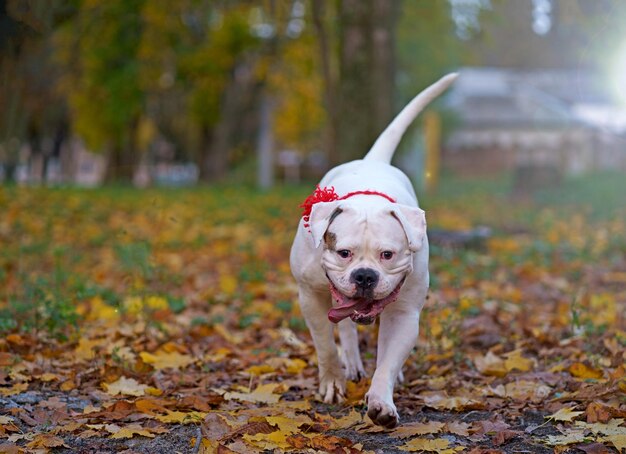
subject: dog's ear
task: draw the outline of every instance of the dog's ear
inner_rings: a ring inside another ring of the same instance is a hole
[[[391,210],[391,214],[399,221],[403,228],[409,243],[409,249],[413,252],[420,250],[423,245],[426,234],[426,227],[425,212],[418,207],[414,207],[398,204]]]
[[[312,207],[311,213],[309,217],[309,227],[313,240],[315,248],[319,247],[325,233],[333,219],[343,211],[340,205],[341,201],[333,201],[331,202],[321,202],[315,203]]]

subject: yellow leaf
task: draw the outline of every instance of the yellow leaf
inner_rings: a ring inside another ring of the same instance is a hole
[[[22,392],[26,391],[28,388],[28,383],[18,383],[9,388],[0,387],[0,395],[2,395],[6,397],[21,393]]]
[[[484,356],[478,356],[474,359],[474,363],[479,372],[485,375],[502,377],[507,374],[507,368],[506,368],[503,360],[494,354],[490,351]]]
[[[519,349],[510,352],[505,355],[506,357],[504,364],[507,371],[511,371],[516,369],[523,372],[530,371],[534,367],[534,363],[531,359],[523,357],[521,349]]]
[[[158,415],[154,418],[165,423],[178,423],[187,424],[195,422],[201,422],[206,417],[207,413],[205,412],[191,411],[193,412],[168,411],[167,415]]]
[[[544,417],[547,419],[555,421],[570,422],[575,418],[579,416],[585,412],[581,411],[573,411],[575,407],[569,408],[563,408],[551,415]]]
[[[287,359],[286,364],[285,363],[287,373],[292,374],[298,374],[307,367],[307,363],[301,359],[297,358],[293,359]]]
[[[576,426],[589,430],[595,434],[612,435],[626,435],[626,427],[621,426],[625,419],[619,418],[615,419],[611,419],[607,424],[599,423],[587,423],[579,421],[576,422]]]
[[[55,374],[51,373],[45,373],[37,377],[40,381],[45,382],[47,382],[59,380],[59,376]]]
[[[603,378],[603,374],[601,370],[598,370],[590,367],[580,362],[578,362],[571,365],[568,370],[574,377],[584,379],[599,379]]]
[[[154,434],[138,425],[134,424],[122,428],[118,431],[112,434],[110,438],[116,439],[127,438],[131,438],[135,435],[146,436],[144,437],[154,438],[155,436]]]
[[[154,354],[146,352],[141,352],[140,356],[144,362],[153,366],[156,370],[160,370],[169,368],[178,369],[184,368],[195,361],[191,356],[181,354],[177,352],[169,352],[159,351]]]
[[[601,438],[599,441],[612,443],[617,450],[618,452],[622,452],[622,450],[626,448],[626,434],[621,434],[623,435],[612,435],[605,437]]]
[[[281,431],[276,431],[269,434],[260,433],[253,435],[244,434],[243,438],[245,441],[253,446],[261,448],[265,450],[287,449],[291,447],[287,439],[288,434]]]
[[[445,423],[434,421],[430,421],[426,423],[414,423],[406,424],[396,429],[388,435],[402,439],[408,438],[417,435],[434,434],[440,432],[445,425]]]
[[[264,418],[270,425],[278,427],[279,430],[287,434],[298,433],[299,431],[298,427],[303,422],[291,417],[279,416],[269,416]]]
[[[466,397],[461,396],[449,397],[444,393],[440,392],[422,395],[425,405],[435,409],[458,410],[472,408],[474,409],[479,408],[483,408],[483,404],[476,400]]]
[[[233,275],[228,274],[220,276],[219,282],[219,287],[221,292],[229,296],[233,295],[237,289],[238,283],[237,279]]]
[[[505,386],[505,396],[520,402],[522,402],[530,400],[535,403],[542,402],[545,398],[549,396],[552,391],[552,389],[546,385],[541,383],[528,380],[520,380],[507,383]]]
[[[143,396],[148,386],[141,384],[132,378],[129,379],[123,376],[114,382],[109,384],[105,383],[103,385],[105,389],[108,394],[114,396],[120,394],[124,395],[137,396]]]
[[[244,372],[248,373],[255,376],[259,376],[264,374],[269,373],[275,372],[275,370],[272,366],[264,364],[265,365],[258,365],[252,366],[246,369]]]
[[[228,392],[224,394],[224,398],[228,400],[237,400],[256,403],[277,403],[282,395],[273,393],[282,386],[281,384],[271,383],[269,384],[259,385],[252,393],[232,392]]]
[[[445,439],[433,439],[417,438],[407,442],[403,445],[398,447],[399,450],[413,452],[417,451],[434,452],[447,454],[455,451],[449,448],[449,441]]]
[[[353,408],[349,414],[341,418],[332,421],[333,427],[334,430],[346,429],[362,422],[363,418],[361,414]]]
[[[80,361],[90,360],[94,358],[95,354],[94,347],[98,346],[101,342],[82,338],[81,338],[77,347],[74,352],[75,357]]]

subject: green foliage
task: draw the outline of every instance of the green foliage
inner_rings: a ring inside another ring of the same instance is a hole
[[[57,54],[66,71],[62,85],[68,92],[76,132],[82,136],[93,150],[99,150],[108,145],[117,145],[133,140],[129,126],[136,122],[142,110],[144,93],[138,83],[140,62],[137,58],[142,30],[141,11],[143,0],[114,1],[84,0],[79,5],[77,16],[59,29],[57,40],[59,48]]]

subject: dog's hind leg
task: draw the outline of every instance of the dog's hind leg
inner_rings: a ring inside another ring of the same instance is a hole
[[[365,376],[365,372],[360,355],[358,340],[357,325],[349,319],[344,319],[338,323],[341,347],[342,359],[346,372],[347,379],[357,381]]]

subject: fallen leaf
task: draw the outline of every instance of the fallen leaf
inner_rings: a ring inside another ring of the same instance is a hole
[[[100,341],[85,339],[87,338],[81,338],[78,345],[74,351],[75,357],[80,361],[86,361],[95,358],[95,348],[101,343]]]
[[[626,448],[626,435],[609,435],[598,440],[600,441],[605,442],[609,442],[619,451],[617,452],[622,452],[622,450]]]
[[[522,350],[518,349],[505,354],[506,360],[504,361],[504,365],[507,371],[520,370],[518,371],[526,372],[532,370],[534,366],[534,362],[532,359],[526,358],[522,356]]]
[[[425,405],[432,408],[440,410],[452,410],[475,409],[483,408],[483,403],[477,400],[466,397],[459,396],[455,397],[449,397],[444,393],[436,393],[428,394],[424,393],[422,396]]]
[[[9,416],[4,416],[0,415],[0,425],[4,425],[13,424],[14,418]]]
[[[69,446],[65,444],[64,440],[61,438],[47,433],[43,433],[35,436],[33,440],[29,442],[26,446],[31,449],[42,448],[49,448],[62,447],[69,448]]]
[[[353,408],[348,415],[334,420],[332,422],[332,426],[334,430],[346,429],[351,427],[362,422],[363,418],[361,414]]]
[[[610,420],[607,424],[599,423],[587,423],[579,421],[576,421],[576,426],[584,428],[589,430],[595,434],[612,435],[626,435],[626,427],[621,426],[625,419],[618,418]]]
[[[564,407],[555,413],[551,415],[545,417],[546,419],[556,421],[567,422],[571,422],[577,417],[583,414],[583,411],[574,411],[574,407],[566,408]]]
[[[278,402],[282,395],[274,393],[283,386],[281,384],[273,383],[268,383],[270,384],[259,385],[254,391],[249,393],[235,392],[226,392],[223,397],[228,400],[236,400],[248,402],[273,404]]]
[[[287,438],[288,434],[280,431],[276,431],[269,434],[259,433],[254,435],[244,434],[243,439],[251,445],[265,450],[269,449],[273,450],[280,449],[287,449],[291,446]]]
[[[441,432],[446,423],[435,421],[430,421],[426,423],[413,423],[405,424],[397,428],[388,435],[402,439],[408,438],[417,435],[433,434]]]
[[[160,351],[153,354],[146,352],[141,352],[140,356],[144,362],[153,366],[157,370],[161,370],[170,368],[177,369],[183,369],[195,361],[191,356],[185,355],[175,351],[171,352]]]
[[[574,377],[584,379],[599,379],[603,378],[603,373],[601,370],[595,369],[581,362],[577,362],[569,366],[568,370]]]
[[[208,413],[195,411],[189,412],[172,411],[168,411],[166,415],[158,415],[154,418],[165,423],[174,423],[187,424],[204,420],[207,414]]]
[[[494,353],[490,351],[484,356],[476,356],[473,361],[478,371],[485,375],[502,377],[506,375],[507,371],[503,360],[494,354]]]
[[[154,438],[156,436],[148,430],[143,428],[140,426],[135,424],[131,424],[122,428],[113,434],[109,437],[115,439],[128,438],[132,438],[136,435],[138,435],[150,438]]]
[[[399,450],[411,452],[419,451],[430,452],[436,452],[440,454],[450,454],[455,452],[455,450],[449,448],[449,441],[446,439],[434,439],[416,438],[398,447]]]
[[[595,442],[593,443],[585,444],[581,445],[577,445],[575,448],[583,451],[587,454],[611,454],[613,450],[611,450],[604,445],[600,443]]]
[[[28,389],[28,383],[18,383],[8,388],[2,387],[0,387],[0,395],[2,395],[6,397],[22,393]]]
[[[471,424],[458,421],[452,421],[446,423],[445,431],[458,435],[467,437],[469,434],[469,429],[471,426]]]
[[[103,383],[104,388],[108,394],[114,396],[119,394],[133,396],[143,396],[145,393],[148,386],[143,384],[141,384],[132,378],[127,378],[123,376],[114,382],[109,384]]]

